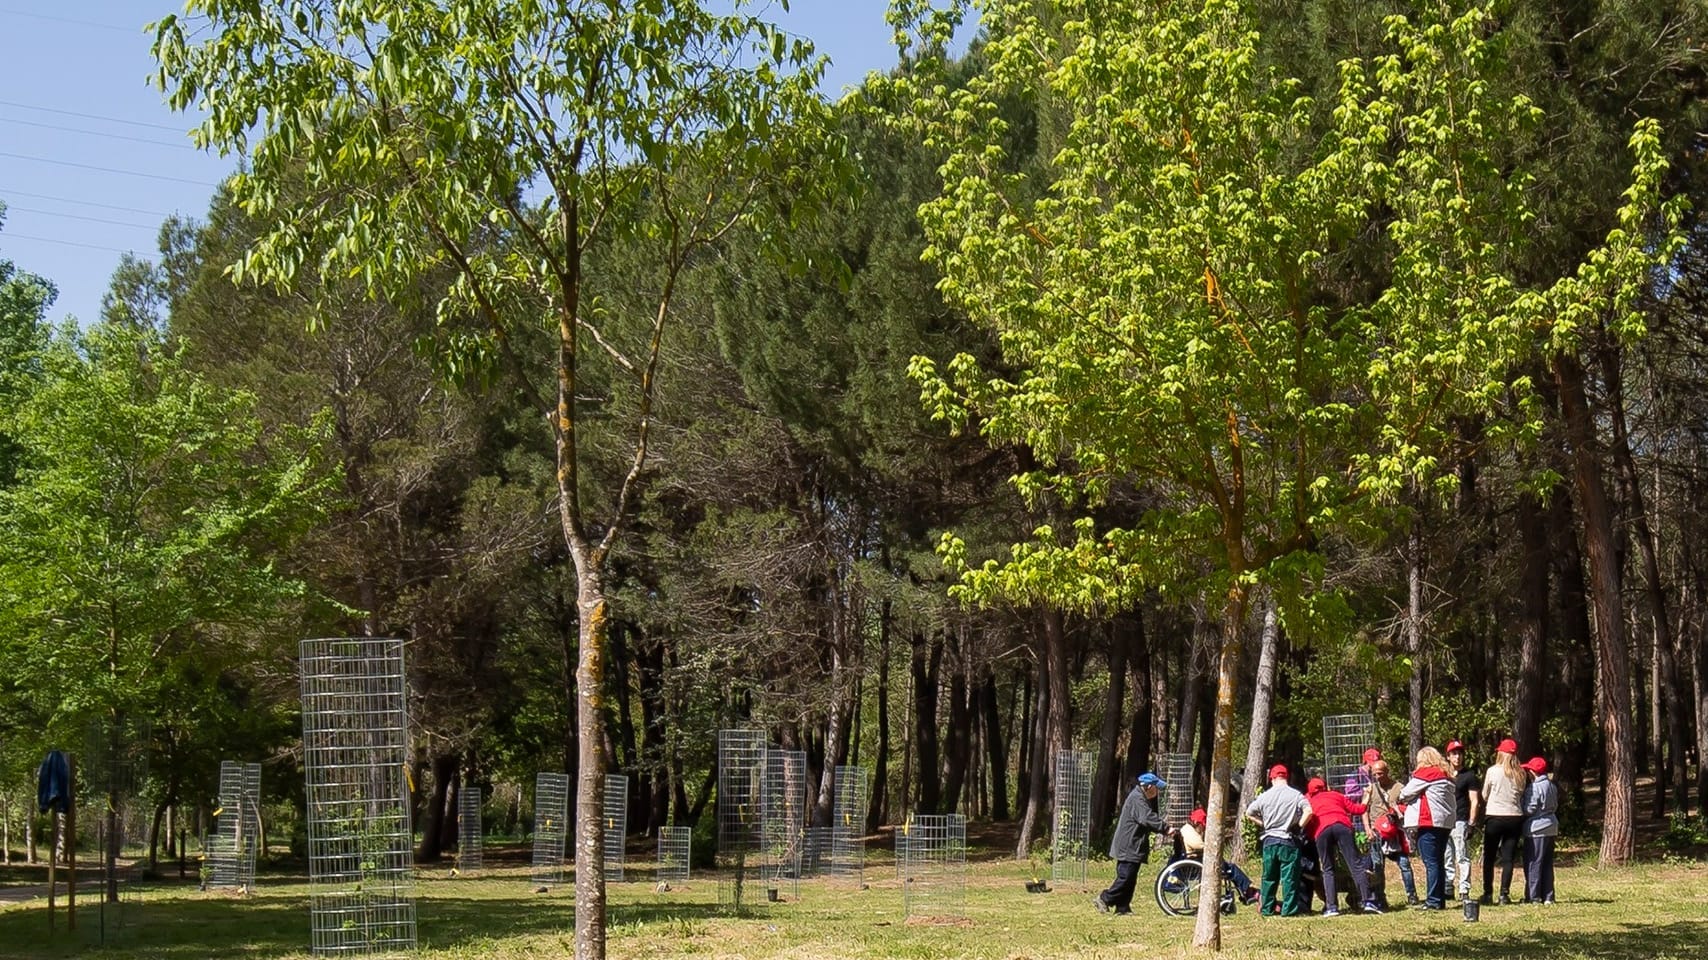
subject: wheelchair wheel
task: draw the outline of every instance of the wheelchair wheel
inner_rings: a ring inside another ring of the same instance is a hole
[[[1195,860],[1183,859],[1168,864],[1159,872],[1155,885],[1155,894],[1158,905],[1167,914],[1177,916],[1196,914],[1202,881],[1202,865]]]

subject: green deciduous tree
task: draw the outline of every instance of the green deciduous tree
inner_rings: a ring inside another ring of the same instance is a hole
[[[812,208],[812,194],[838,182],[798,164],[799,146],[823,146],[815,123],[824,106],[814,91],[823,66],[809,46],[747,13],[719,14],[692,2],[590,0],[349,2],[264,0],[245,4],[191,0],[186,9],[211,21],[212,36],[193,41],[181,20],[169,18],[158,27],[159,80],[176,108],[205,110],[200,142],[246,156],[250,168],[233,179],[233,194],[250,214],[272,226],[236,265],[236,274],[286,285],[313,259],[323,275],[360,275],[374,296],[420,297],[419,278],[449,268],[456,279],[437,301],[442,334],[438,358],[452,374],[505,370],[552,424],[562,533],[577,572],[580,643],[576,679],[579,729],[601,730],[609,627],[608,558],[634,513],[647,472],[655,378],[681,271],[711,244],[752,217],[773,185],[786,187],[788,216]],[[583,959],[604,957],[604,897],[599,806],[605,759],[595,737],[580,753],[577,791],[576,954]],[[648,315],[608,324],[595,307],[600,282],[587,257],[596,244],[638,238],[653,249]],[[620,443],[591,444],[586,421],[601,411],[621,418]],[[545,339],[547,362],[530,363],[528,344]],[[602,492],[593,483],[600,462],[616,480]],[[609,370],[608,383],[587,378],[600,363]]]
[[[920,211],[948,299],[997,331],[1009,369],[996,374],[961,356],[946,371],[916,360],[926,403],[945,421],[1034,449],[1041,467],[1014,480],[1034,500],[1057,499],[1068,509],[1100,503],[1117,483],[1155,484],[1167,497],[1136,524],[1100,528],[1091,518],[1043,526],[1006,561],[967,571],[963,596],[1043,601],[1078,609],[1129,605],[1146,586],[1219,598],[1222,626],[1205,863],[1219,862],[1230,764],[1230,735],[1247,609],[1254,587],[1273,587],[1291,627],[1300,627],[1322,607],[1320,540],[1379,530],[1401,491],[1442,483],[1449,419],[1528,392],[1514,365],[1546,341],[1560,342],[1605,310],[1626,318],[1654,263],[1672,248],[1646,233],[1665,166],[1650,124],[1631,138],[1638,162],[1617,229],[1574,272],[1541,287],[1513,280],[1511,250],[1523,241],[1527,179],[1505,149],[1535,115],[1529,101],[1494,92],[1501,51],[1493,10],[1428,4],[1415,20],[1389,18],[1387,55],[1342,63],[1324,128],[1312,125],[1319,107],[1260,57],[1263,41],[1238,0],[1157,3],[991,1],[977,4],[986,31],[985,70],[961,88],[942,82],[935,68],[960,7],[936,14],[913,2],[897,12],[919,40],[909,78],[929,141],[945,152],[942,195]],[[1016,100],[1038,105],[1045,170],[1029,177],[1011,155],[1002,110]],[[1362,297],[1333,297],[1329,281],[1354,252],[1374,244],[1385,257],[1385,282]],[[1220,947],[1216,898],[1203,898],[1195,942]],[[1521,401],[1517,423],[1532,425],[1535,405]],[[963,548],[950,536],[942,549],[958,562]]]

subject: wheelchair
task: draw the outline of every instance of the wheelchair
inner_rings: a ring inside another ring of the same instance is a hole
[[[1198,860],[1187,857],[1177,838],[1174,852],[1158,874],[1155,884],[1155,898],[1160,909],[1166,914],[1173,916],[1196,915],[1203,890],[1203,866]],[[1224,872],[1220,879],[1220,908],[1224,914],[1235,914],[1239,901],[1239,892],[1233,881]]]

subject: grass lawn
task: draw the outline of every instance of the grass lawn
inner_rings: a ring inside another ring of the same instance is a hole
[[[1097,913],[1090,894],[1113,874],[1110,864],[1094,864],[1091,889],[1064,886],[1044,896],[1024,892],[1027,865],[994,858],[970,864],[964,923],[905,923],[893,863],[874,857],[867,869],[868,890],[830,881],[803,882],[800,901],[758,908],[756,915],[736,919],[717,914],[717,882],[708,876],[666,893],[656,892],[642,864],[630,863],[631,882],[610,887],[610,956],[617,958],[994,958],[1009,960],[1053,958],[1176,957],[1190,955],[1191,919],[1164,916],[1150,897],[1156,863],[1143,869],[1133,916],[1118,918]],[[1526,957],[1650,960],[1700,960],[1708,955],[1708,862],[1671,862],[1614,871],[1567,865],[1558,873],[1559,905],[1485,907],[1480,924],[1465,924],[1459,911],[1398,910],[1388,915],[1263,919],[1247,908],[1225,920],[1226,957],[1439,958],[1443,960]],[[44,900],[0,906],[0,957],[15,960],[77,956],[194,960],[213,957],[307,958],[307,885],[298,878],[263,875],[258,892],[244,900],[174,883],[136,884],[109,914],[107,946],[97,946],[100,918],[93,889],[80,895],[79,932],[48,936]],[[572,952],[572,892],[567,888],[535,895],[522,866],[457,879],[442,869],[423,870],[417,887],[420,956],[435,958],[563,958]],[[1398,878],[1390,874],[1390,895],[1399,890]]]

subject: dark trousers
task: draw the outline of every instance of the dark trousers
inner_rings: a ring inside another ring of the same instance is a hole
[[[1361,904],[1370,902],[1370,894],[1364,862],[1358,854],[1351,827],[1337,822],[1320,831],[1316,839],[1319,863],[1322,871],[1326,904],[1325,910],[1337,910],[1339,906],[1334,868],[1334,853],[1337,848],[1353,880]]]
[[[1509,897],[1514,861],[1522,836],[1523,817],[1515,816],[1491,816],[1486,819],[1482,864],[1483,871],[1482,896],[1489,899],[1492,890],[1495,861],[1497,852],[1502,869],[1500,892],[1501,897]]]
[[[1525,841],[1525,873],[1526,899],[1533,902],[1550,901],[1554,900],[1554,866],[1556,836],[1530,836]]]
[[[1141,861],[1116,861],[1116,872],[1114,881],[1110,887],[1099,895],[1100,900],[1118,914],[1130,913],[1132,901],[1136,887],[1138,873],[1141,865]]]
[[[1445,858],[1451,831],[1440,827],[1420,827],[1417,832],[1419,857],[1424,861],[1426,880],[1425,905],[1437,909],[1444,908],[1446,901]]]

